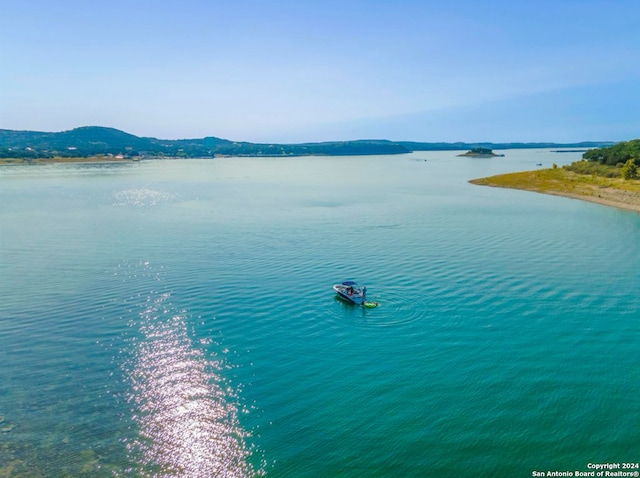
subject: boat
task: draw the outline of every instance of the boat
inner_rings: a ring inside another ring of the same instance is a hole
[[[335,284],[333,287],[334,291],[343,299],[354,304],[359,305],[363,305],[366,301],[366,287],[360,288],[356,282],[352,281],[345,281],[339,284]]]

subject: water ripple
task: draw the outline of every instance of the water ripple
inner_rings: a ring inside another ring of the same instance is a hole
[[[208,358],[192,341],[189,335],[187,312],[176,308],[171,304],[171,292],[151,292],[136,304],[139,310],[136,317],[131,320],[130,326],[136,330],[130,341],[133,357],[124,364],[125,374],[131,387],[125,396],[132,406],[132,417],[139,430],[138,436],[127,445],[132,461],[139,463],[136,473],[158,477],[180,476],[185,477],[220,477],[231,478],[253,476],[257,473],[248,462],[251,452],[245,440],[251,435],[240,426],[238,415],[242,410],[237,390],[225,380],[223,373],[228,367],[221,357]]]
[[[155,206],[161,203],[173,200],[177,197],[175,194],[159,191],[147,188],[133,188],[124,190],[116,191],[113,194],[113,205],[120,207],[134,206],[132,207],[142,208]]]

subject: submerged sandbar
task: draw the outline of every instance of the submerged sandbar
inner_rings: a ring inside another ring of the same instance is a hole
[[[469,180],[472,184],[524,190],[578,199],[640,213],[640,180],[625,180],[621,178],[609,178],[592,175],[578,174],[562,168],[555,168],[504,174],[484,178]]]

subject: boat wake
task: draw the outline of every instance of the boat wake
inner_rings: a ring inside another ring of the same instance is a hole
[[[371,295],[366,301],[377,305],[372,307],[365,304],[362,306],[349,303],[339,296],[335,294],[335,307],[331,307],[330,317],[332,321],[349,324],[360,327],[400,327],[429,317],[429,310],[427,300],[422,296],[407,297],[405,291],[386,288],[384,296]]]

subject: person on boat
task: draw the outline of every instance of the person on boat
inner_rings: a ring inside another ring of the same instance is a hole
[[[366,286],[364,286],[362,290],[362,293],[363,299],[366,299]]]

